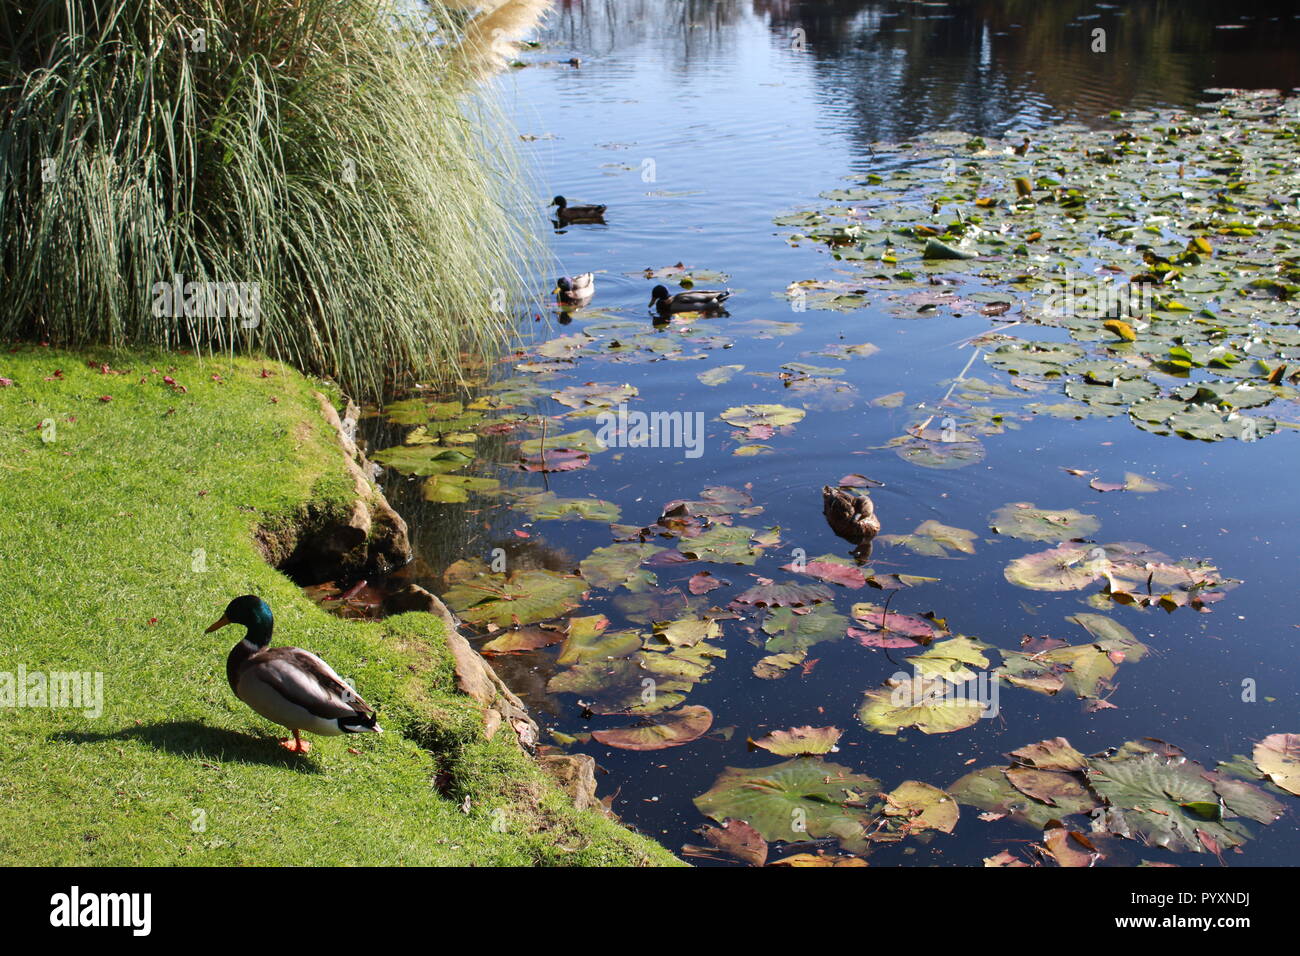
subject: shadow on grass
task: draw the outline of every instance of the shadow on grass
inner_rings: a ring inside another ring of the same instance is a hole
[[[112,733],[97,733],[66,731],[51,735],[50,740],[79,744],[132,740],[140,741],[168,753],[187,758],[199,758],[214,761],[231,761],[289,768],[300,772],[321,773],[320,769],[306,757],[288,752],[271,739],[208,726],[192,721],[168,721],[126,728]]]

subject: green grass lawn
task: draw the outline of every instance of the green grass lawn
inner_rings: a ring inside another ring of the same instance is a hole
[[[313,383],[279,363],[101,351],[83,353],[22,346],[1,352],[0,415],[0,672],[87,671],[103,674],[103,714],[45,707],[0,707],[0,860],[10,865],[666,864],[675,860],[665,849],[593,812],[578,811],[503,731],[488,742],[476,704],[455,691],[451,662],[435,616],[409,613],[378,623],[345,622],[318,609],[286,578],[263,561],[251,538],[257,524],[283,521],[308,501],[341,506],[351,498],[341,452],[312,397]],[[313,739],[311,755],[289,755],[275,741],[285,734],[235,698],[225,680],[224,659],[240,628],[204,633],[233,596],[260,594],[276,612],[275,642],[318,651],[378,709],[385,734]],[[453,782],[441,792],[433,783],[442,774]]]

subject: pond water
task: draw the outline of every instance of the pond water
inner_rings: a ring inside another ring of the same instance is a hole
[[[584,716],[582,694],[547,692],[559,645],[491,659],[544,725],[600,764],[599,786],[621,818],[678,851],[709,821],[693,803],[727,767],[764,768],[789,759],[747,746],[746,739],[805,724],[844,731],[828,761],[877,779],[886,792],[909,779],[942,787],[1024,745],[1061,735],[1086,755],[1147,737],[1172,742],[1209,769],[1278,732],[1300,733],[1296,575],[1300,544],[1294,498],[1300,446],[1290,428],[1261,441],[1198,441],[1136,429],[1126,414],[1077,420],[1030,413],[969,381],[1016,390],[1006,371],[990,367],[972,340],[993,329],[1026,339],[1070,342],[1067,330],[1017,323],[1032,295],[996,285],[1019,265],[986,263],[993,280],[928,264],[915,282],[882,283],[854,309],[820,309],[817,294],[787,296],[789,284],[814,279],[862,285],[861,270],[773,219],[832,205],[821,193],[851,186],[888,192],[917,155],[889,147],[940,130],[1014,144],[1062,121],[1111,129],[1110,111],[1195,107],[1212,87],[1295,87],[1300,23],[1289,4],[1240,19],[1202,3],[887,3],[774,0],[560,0],[535,48],[499,81],[544,194],[609,205],[604,224],[576,224],[553,231],[556,274],[596,273],[594,302],[564,317],[553,308],[527,322],[530,344],[587,331],[596,343],[553,372],[516,371],[519,356],[492,369],[493,378],[530,377],[546,394],[590,382],[635,387],[629,410],[701,413],[705,438],[698,458],[684,448],[612,447],[578,470],[543,475],[510,468],[512,435],[481,438],[470,474],[497,477],[503,486],[613,502],[621,525],[652,526],[668,501],[697,499],[706,487],[742,488],[763,511],[733,522],[780,535],[753,563],[649,564],[658,584],[639,597],[675,590],[702,612],[761,582],[817,584],[781,565],[853,550],[825,524],[821,488],[853,473],[867,476],[883,535],[906,535],[928,521],[974,532],[966,551],[876,541],[870,569],[939,579],[895,592],[825,584],[842,616],[857,602],[890,602],[891,613],[935,613],[953,632],[1016,651],[1027,634],[1087,643],[1071,615],[1104,612],[1148,646],[1145,658],[1123,662],[1100,694],[1113,707],[1091,708],[1067,689],[1052,696],[1003,685],[997,715],[951,733],[872,733],[857,717],[865,693],[907,668],[908,649],[879,650],[849,637],[819,643],[781,677],[762,680],[752,669],[766,655],[763,610],[746,606],[709,642],[727,651],[684,700],[712,711],[712,731],[687,745],[643,752],[602,745],[583,734],[633,724],[634,716]],[[1054,592],[1014,586],[1003,574],[1008,562],[1054,545],[993,533],[988,517],[1014,501],[1083,512],[1101,523],[1091,542],[1137,541],[1174,558],[1202,558],[1242,583],[1207,611],[1129,607],[1091,598],[1099,587]],[[385,489],[410,523],[421,561],[402,574],[443,594],[446,565],[505,551],[507,570],[534,566],[572,573],[591,552],[614,542],[609,520],[534,520],[498,492],[447,505],[424,500],[422,482],[388,469]],[[881,844],[872,865],[969,865],[1042,834],[1009,818],[985,821],[967,805],[953,833]],[[679,264],[702,275],[697,287],[731,289],[726,314],[653,325],[647,307],[656,271]],[[887,445],[920,421],[936,431],[951,414],[983,444],[983,459],[959,468],[922,467]],[[1293,796],[1285,815],[1227,858],[1232,865],[1292,864],[1300,847]],[[747,403],[783,404],[807,413],[794,427],[738,439],[720,414]],[[607,615],[610,631],[651,626],[628,616],[628,588],[592,588],[577,615]],[[1173,853],[1124,841],[1108,844],[1106,863],[1217,864],[1213,853]],[[410,426],[371,419],[367,436],[373,449],[401,442]],[[1163,490],[1097,492],[1089,480],[1122,481],[1128,472],[1149,478]],[[705,569],[731,586],[690,597],[687,580]],[[555,416],[574,410],[543,396],[513,410]],[[698,374],[723,365],[744,366],[722,384],[703,385]],[[594,418],[548,422],[550,434],[598,428]],[[1277,420],[1300,421],[1293,401],[1268,409]],[[1107,53],[1091,52],[1095,28],[1106,30]],[[1013,303],[1006,315],[982,315],[995,300]],[[1055,384],[1029,402],[1062,400]],[[860,355],[831,348],[871,343]]]

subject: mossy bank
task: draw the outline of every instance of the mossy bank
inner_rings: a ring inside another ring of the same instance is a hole
[[[529,865],[672,864],[672,854],[592,809],[579,809],[505,729],[489,736],[481,703],[460,691],[445,624],[435,615],[409,612],[375,623],[344,621],[321,611],[265,559],[256,533],[300,522],[305,514],[345,514],[357,501],[357,478],[315,396],[319,386],[279,363],[17,346],[0,354],[0,672],[102,674],[102,707],[89,698],[80,707],[0,706],[0,858],[15,865]],[[276,640],[318,652],[379,708],[386,734],[317,739],[309,756],[290,755],[275,744],[284,731],[261,719],[231,694],[223,673],[231,632],[203,633],[232,596],[261,594],[276,611]]]

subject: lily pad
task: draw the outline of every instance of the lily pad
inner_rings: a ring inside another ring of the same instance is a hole
[[[1277,733],[1270,735],[1254,746],[1253,757],[1256,765],[1274,784],[1293,795],[1300,796],[1300,734]]]
[[[484,493],[496,490],[500,484],[499,480],[494,478],[443,474],[430,477],[423,486],[423,493],[426,500],[439,503],[459,503],[468,501],[470,492]]]
[[[554,492],[546,491],[521,497],[511,504],[512,509],[524,512],[538,520],[587,520],[603,522],[617,522],[621,514],[618,506],[610,502],[592,498],[560,498]]]
[[[528,624],[561,616],[578,607],[588,585],[581,578],[543,569],[516,571],[508,576],[494,575],[453,585],[444,595],[444,600],[467,622],[478,625],[495,624],[500,627]]]
[[[766,425],[777,427],[792,425],[803,420],[806,414],[803,409],[777,404],[748,404],[729,408],[723,411],[719,417],[725,422],[737,427],[748,428],[755,426]]]
[[[879,792],[879,783],[875,779],[819,758],[805,756],[766,768],[727,768],[717,779],[711,789],[693,801],[700,811],[714,820],[738,819],[747,822],[766,839],[796,842],[811,838],[853,838],[860,835],[869,819],[869,813],[854,804]]]
[[[959,820],[959,806],[954,798],[942,790],[924,782],[908,780],[884,796],[885,806],[882,814],[891,824],[892,828],[908,834],[929,830],[951,833]]]
[[[915,676],[901,679],[893,678],[881,687],[867,692],[865,700],[859,711],[859,719],[869,730],[888,735],[895,735],[901,730],[914,727],[926,734],[948,733],[974,726],[984,713],[985,705],[955,690],[955,686],[942,678]]]
[[[927,520],[917,527],[910,535],[879,535],[876,540],[905,547],[917,554],[936,557],[949,557],[949,551],[971,554],[975,553],[974,542],[976,534],[970,531],[946,525],[934,520]]]
[[[675,710],[645,718],[631,726],[613,730],[592,730],[592,738],[605,745],[633,751],[649,751],[665,749],[691,743],[707,733],[713,722],[713,714],[707,707],[696,705],[687,705]]]
[[[653,545],[625,542],[598,548],[580,563],[580,573],[593,587],[611,589],[622,587],[634,592],[642,591],[658,583],[655,574],[639,566],[655,553],[666,550]]]
[[[996,533],[1025,540],[1060,542],[1076,538],[1087,538],[1100,529],[1100,523],[1096,516],[1088,515],[1072,509],[1055,510],[1040,508],[1029,502],[1013,502],[1002,507],[989,518],[989,526]]]
[[[835,750],[842,731],[834,727],[820,727],[804,726],[783,730],[773,731],[764,736],[750,741],[753,746],[766,750],[779,756],[816,755],[825,754]]]

